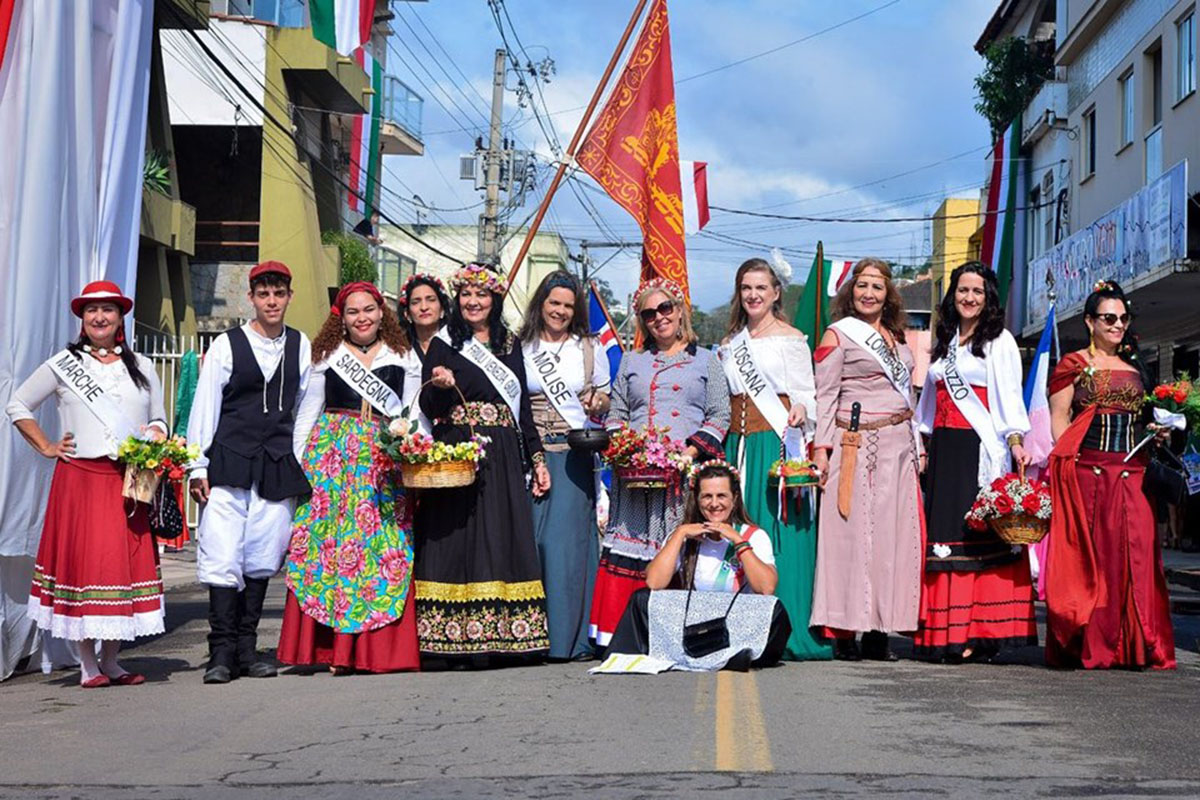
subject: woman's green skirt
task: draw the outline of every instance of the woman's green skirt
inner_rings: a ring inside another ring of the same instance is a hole
[[[743,436],[731,432],[726,439],[726,460],[739,467],[743,477],[744,501],[751,521],[769,534],[772,543],[778,577],[776,595],[787,611],[793,629],[783,658],[790,660],[828,660],[832,658],[832,647],[826,639],[814,636],[809,627],[816,557],[816,532],[815,509],[811,507],[811,489],[787,490],[787,522],[779,521],[778,489],[769,482],[768,473],[771,465],[779,458],[780,440],[771,430],[745,436],[743,455],[739,456]]]

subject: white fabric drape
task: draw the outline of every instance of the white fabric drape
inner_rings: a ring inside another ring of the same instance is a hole
[[[67,302],[90,280],[107,279],[118,283],[131,298],[135,290],[150,64],[153,0],[74,0],[70,3],[17,0],[7,47],[0,68],[0,209],[0,368],[0,406],[7,403],[14,389],[46,358],[78,334],[78,321],[71,315]],[[10,426],[0,436],[0,559],[27,559],[35,555],[53,464],[32,451]],[[28,592],[28,579],[23,587],[4,585],[0,624],[0,679],[6,678],[31,642],[29,621],[20,618],[18,596]],[[37,419],[52,436],[58,434],[54,408],[46,406]],[[22,571],[16,562],[0,565],[0,575],[7,583]]]

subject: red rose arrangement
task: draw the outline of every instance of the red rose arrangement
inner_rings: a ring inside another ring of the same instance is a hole
[[[1189,427],[1193,432],[1200,433],[1200,390],[1184,373],[1175,383],[1157,385],[1145,399],[1147,404],[1151,406],[1155,417],[1155,421],[1164,426],[1182,430]]]
[[[990,521],[1021,514],[1047,523],[1051,514],[1051,498],[1048,483],[1035,480],[1027,480],[1015,473],[1008,473],[980,490],[974,503],[965,518],[967,526],[974,530],[986,530]]]

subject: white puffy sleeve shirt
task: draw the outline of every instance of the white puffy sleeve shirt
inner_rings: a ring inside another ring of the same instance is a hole
[[[998,439],[1003,442],[1012,433],[1027,434],[1030,426],[1023,395],[1023,372],[1019,349],[1011,333],[1004,329],[999,336],[984,346],[984,356],[981,360],[971,352],[969,344],[960,346],[957,351],[958,370],[968,383],[976,387],[986,387],[989,413]],[[936,409],[936,384],[945,380],[945,360],[939,359],[930,365],[916,414],[920,433],[928,435],[932,434]]]
[[[119,442],[108,432],[80,398],[60,381],[47,363],[43,363],[13,394],[5,410],[13,423],[27,419],[34,419],[34,411],[51,396],[55,396],[60,426],[60,434],[74,433],[77,458],[115,458]],[[121,359],[105,364],[85,355],[83,361],[85,367],[137,427],[151,425],[169,435],[161,384],[151,360],[136,354],[138,368],[149,384],[149,390],[137,388]]]
[[[804,406],[810,425],[816,418],[816,390],[811,352],[807,343],[807,337],[802,336],[768,336],[750,339],[750,348],[761,373],[776,395],[786,395],[792,405],[800,404]],[[745,394],[745,388],[735,371],[732,378],[726,370],[726,376],[731,395]],[[729,345],[722,345],[723,354],[729,354]]]

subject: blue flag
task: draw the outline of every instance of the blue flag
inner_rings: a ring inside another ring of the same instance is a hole
[[[610,324],[602,302],[594,286],[589,286],[589,312],[590,332],[601,344],[608,358],[610,375],[610,381],[615,381],[623,352],[617,333]]]

